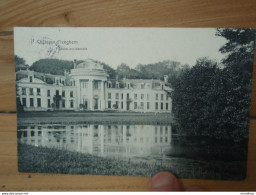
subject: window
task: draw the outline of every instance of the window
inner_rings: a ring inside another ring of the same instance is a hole
[[[144,109],[144,102],[141,102],[141,109]]]
[[[22,103],[23,107],[26,107],[26,98],[22,98]]]
[[[116,101],[116,108],[117,110],[119,106],[119,102],[117,101]]]
[[[34,105],[34,99],[32,98],[30,98],[30,107],[33,107]]]
[[[129,93],[127,93],[127,101],[129,98]]]
[[[49,98],[48,100],[48,108],[52,107],[51,106],[51,103]]]
[[[86,81],[82,81],[82,87],[84,88],[88,88],[88,82]]]
[[[168,100],[168,95],[166,95],[166,100]]]
[[[155,128],[155,135],[157,135],[157,125]]]
[[[33,82],[33,76],[30,76],[29,78],[30,82]]]
[[[37,95],[40,96],[41,95],[41,91],[40,88],[37,88]]]
[[[150,97],[148,93],[147,95],[147,100],[149,100],[149,96]]]
[[[73,91],[70,91],[70,96],[72,99],[73,95]]]
[[[56,82],[57,86],[59,84],[59,80],[57,80]]]
[[[94,89],[99,89],[99,84],[98,86],[99,82],[97,81],[95,81],[94,84]]]
[[[123,102],[121,102],[121,109],[123,109]]]
[[[116,99],[119,99],[119,93],[116,93]]]
[[[31,131],[31,136],[34,136],[34,131]]]
[[[134,109],[137,109],[137,102],[134,102]]]
[[[123,92],[121,95],[121,99],[123,99]]]
[[[136,101],[137,97],[137,94],[134,94],[134,98]]]
[[[144,97],[144,94],[141,94],[141,98],[143,101]]]
[[[144,89],[145,88],[145,84],[141,84],[141,89]]]
[[[158,100],[158,94],[156,94],[156,100]]]
[[[168,127],[166,125],[165,130],[165,134],[169,133],[168,132]]]
[[[163,110],[163,103],[161,103],[161,110]]]
[[[155,137],[155,143],[157,143],[157,137]]]
[[[50,90],[47,90],[47,96],[50,97]]]
[[[111,93],[108,93],[108,99],[111,99]]]
[[[26,95],[26,88],[22,88],[22,95]]]
[[[31,88],[29,89],[30,95],[33,95],[33,88]]]
[[[65,108],[65,100],[62,100],[62,107]]]
[[[108,101],[108,108],[111,108],[111,101]]]
[[[160,135],[164,134],[163,133],[163,127],[160,127]]]
[[[65,97],[65,91],[63,89],[62,93],[62,97]]]
[[[156,101],[155,106],[156,111],[158,108],[158,103]]]
[[[37,107],[41,107],[41,98],[37,98]]]
[[[74,103],[72,99],[70,102],[70,107],[73,108],[74,107]]]
[[[163,100],[164,94],[161,94],[161,100]]]
[[[150,109],[150,104],[151,103],[147,102],[147,109]]]
[[[166,110],[168,110],[168,103],[166,103]]]

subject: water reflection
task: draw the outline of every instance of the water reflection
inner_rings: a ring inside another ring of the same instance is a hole
[[[165,151],[171,148],[171,126],[137,125],[57,125],[48,124],[44,125],[40,125],[18,126],[18,138],[19,142],[35,146],[41,146],[51,148],[65,149],[65,150],[105,157],[121,158],[132,157],[163,156]]]

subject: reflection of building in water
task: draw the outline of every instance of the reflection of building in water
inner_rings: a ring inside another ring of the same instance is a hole
[[[111,110],[126,111],[149,112],[171,112],[172,108],[172,103],[170,95],[171,89],[169,85],[167,76],[165,76],[164,81],[147,79],[121,79],[109,80],[107,72],[104,69],[102,65],[93,60],[88,59],[81,63],[77,64],[74,61],[74,66],[70,73],[65,71],[64,75],[55,75],[47,74],[25,70],[21,70],[16,73],[18,95],[25,111],[32,111],[61,110]]]
[[[43,125],[41,126],[31,126],[25,127],[20,126],[18,132],[18,136],[21,143],[25,143],[30,145],[64,149],[78,152],[101,156],[114,156],[112,157],[122,156],[126,157],[131,156],[135,156],[160,155],[165,149],[170,147],[171,139],[171,126],[136,125],[64,125]]]

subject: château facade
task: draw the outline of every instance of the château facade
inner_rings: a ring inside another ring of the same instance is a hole
[[[172,108],[172,103],[170,95],[172,90],[167,81],[167,76],[165,76],[164,81],[149,79],[113,79],[115,80],[108,79],[108,75],[102,65],[90,59],[88,59],[83,62],[78,64],[74,63],[74,67],[69,72],[65,71],[64,75],[54,75],[25,70],[16,71],[17,95],[25,111],[38,111],[61,110],[72,110],[77,111],[81,110],[96,111],[104,111],[109,110],[143,112],[171,112]]]

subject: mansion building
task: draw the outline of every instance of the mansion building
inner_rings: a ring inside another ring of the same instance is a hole
[[[81,110],[96,111],[104,111],[109,110],[143,112],[171,112],[172,108],[172,101],[170,95],[172,90],[167,81],[167,76],[164,77],[164,81],[149,79],[113,79],[115,80],[108,79],[108,75],[102,65],[90,59],[88,59],[83,62],[78,64],[74,60],[74,67],[69,72],[65,71],[63,75],[54,75],[19,69],[16,73],[16,85],[17,95],[25,111],[40,111],[63,110],[70,110],[77,111]]]

